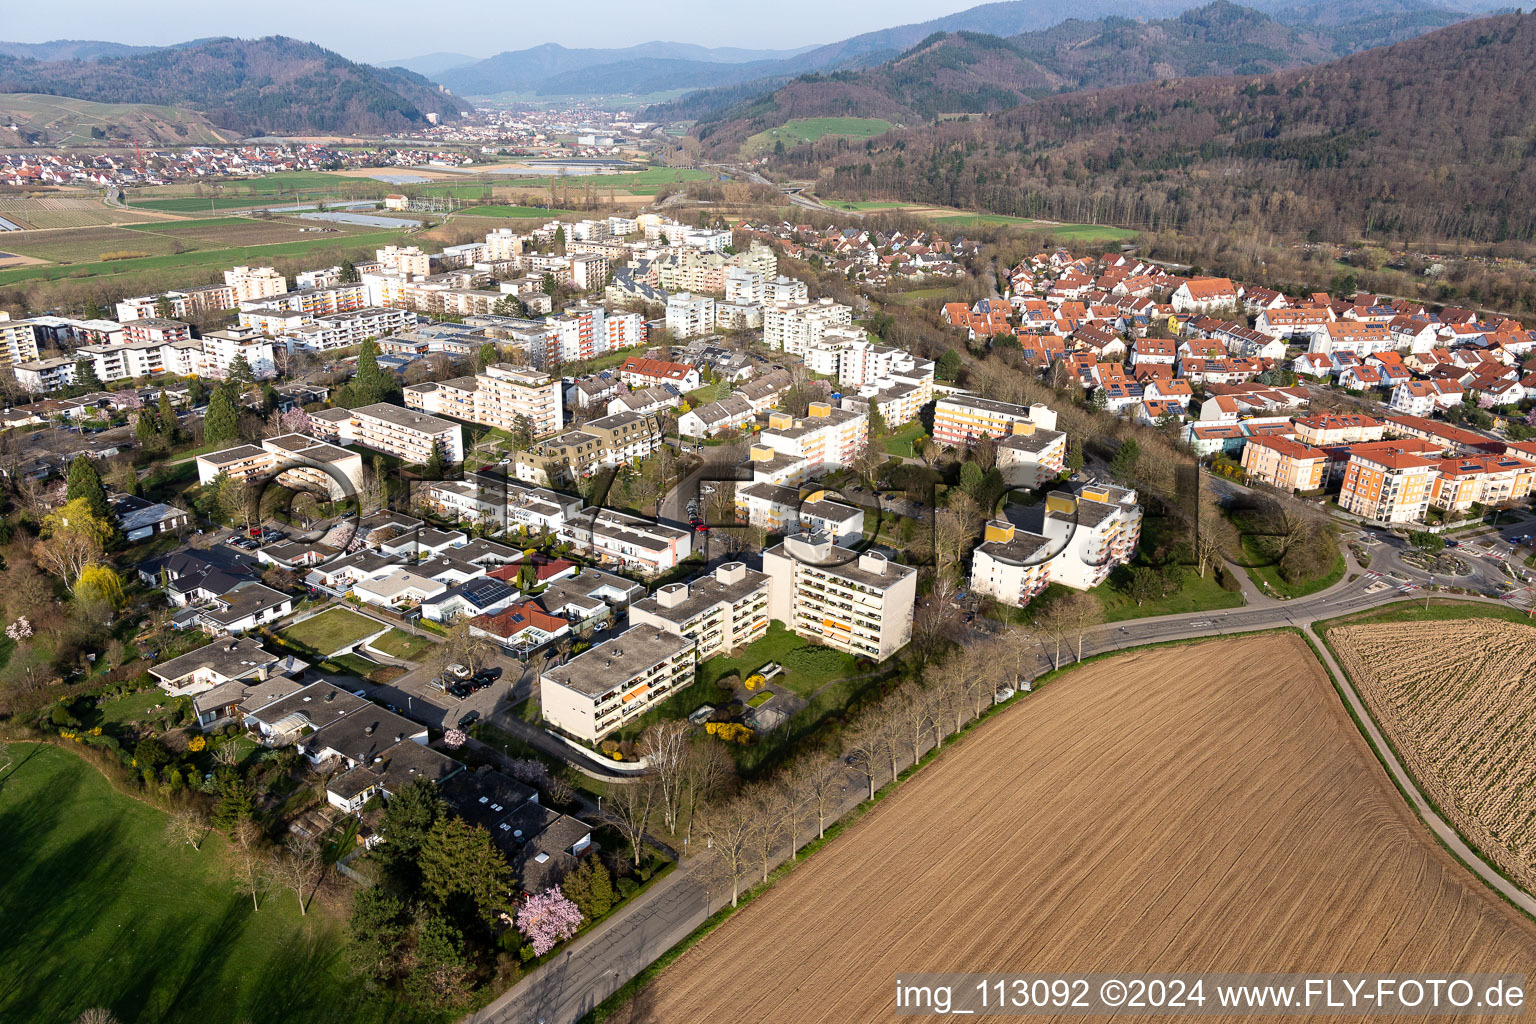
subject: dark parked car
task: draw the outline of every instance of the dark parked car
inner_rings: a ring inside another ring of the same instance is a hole
[[[480,712],[477,710],[472,710],[460,718],[457,724],[460,729],[465,728],[472,724],[480,718]]]

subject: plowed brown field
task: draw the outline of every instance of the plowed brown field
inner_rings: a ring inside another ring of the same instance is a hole
[[[1464,837],[1529,890],[1536,881],[1536,627],[1494,619],[1367,623],[1330,628],[1329,640],[1374,717],[1420,785]]]
[[[1160,971],[1528,971],[1536,959],[1536,928],[1495,899],[1434,843],[1392,788],[1301,639],[1267,636],[1137,653],[1087,666],[998,717],[879,806],[870,816],[663,972],[621,1021],[850,1023],[890,1019],[897,972]]]

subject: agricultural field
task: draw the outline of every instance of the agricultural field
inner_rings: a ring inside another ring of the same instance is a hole
[[[740,1020],[878,1020],[891,1014],[893,978],[905,971],[994,972],[1032,964],[1053,971],[1307,971],[1408,972],[1443,963],[1490,971],[1525,971],[1536,952],[1536,926],[1493,896],[1431,838],[1391,785],[1304,642],[1292,634],[1270,634],[1130,653],[1075,670],[990,720],[890,796],[836,840],[683,955],[612,1021],[725,1019]]]
[[[1385,735],[1426,794],[1466,839],[1528,890],[1536,881],[1532,824],[1536,819],[1536,727],[1536,626],[1490,618],[1469,618],[1455,621],[1366,621],[1329,627],[1327,639]]]
[[[80,229],[107,234],[77,237],[64,245],[42,239],[73,232],[25,233],[33,239],[23,252],[15,240],[24,233],[10,232],[3,236],[4,246],[18,246],[9,250],[29,257],[41,249],[56,255],[48,264],[0,267],[0,286],[27,280],[132,275],[144,272],[173,271],[179,273],[205,268],[222,269],[239,263],[254,263],[279,257],[305,255],[319,251],[362,256],[377,248],[409,237],[404,230],[310,233],[296,233],[286,236],[294,240],[269,244],[199,247],[194,240],[180,239],[172,235],[119,228]],[[113,251],[147,252],[151,255],[102,261],[99,253]]]
[[[223,839],[211,835],[198,850],[165,841],[166,814],[115,791],[96,769],[70,751],[47,745],[11,744],[0,760],[0,858],[8,867],[0,892],[0,914],[7,923],[4,987],[0,991],[0,1020],[70,1021],[91,1007],[108,1007],[122,1021],[192,1024],[226,1020],[274,1023],[301,1015],[316,1024],[399,1024],[422,1019],[371,994],[345,961],[343,911],[318,898],[302,918],[293,893],[279,889],[265,895],[258,910],[230,882]]]
[[[881,135],[892,130],[896,126],[891,122],[878,118],[842,117],[816,117],[790,120],[784,124],[750,136],[740,148],[744,156],[773,149],[780,141],[788,148],[830,136],[859,140]]]
[[[29,232],[7,232],[4,238],[6,250],[60,264],[91,263],[115,258],[120,259],[274,244],[312,239],[321,234],[311,222],[277,218],[265,220],[231,217],[189,221],[159,220],[140,224]],[[323,233],[334,237],[348,234],[351,228],[326,224],[338,230]]]
[[[154,219],[142,213],[107,206],[97,198],[77,194],[72,196],[42,196],[26,198],[0,198],[0,217],[24,230],[71,228],[130,223]]]

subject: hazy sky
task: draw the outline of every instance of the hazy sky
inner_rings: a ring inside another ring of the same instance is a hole
[[[319,43],[353,59],[374,62],[445,50],[480,57],[548,42],[571,46],[614,47],[655,40],[753,48],[789,48],[829,42],[867,31],[926,20],[975,6],[980,0],[782,0],[763,4],[727,4],[714,0],[666,0],[660,3],[638,3],[633,0],[588,0],[572,3],[522,2],[465,5],[424,3],[419,0],[342,0],[318,5],[311,0],[273,0],[252,4],[211,4],[204,0],[142,0],[139,4],[88,0],[69,5],[67,17],[49,4],[6,2],[6,16],[0,23],[0,40],[34,42],[63,38],[108,40],[139,45],[163,45],[199,37],[287,35]]]

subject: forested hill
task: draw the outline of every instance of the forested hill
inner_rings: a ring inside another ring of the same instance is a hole
[[[701,127],[699,134],[716,149],[738,145],[742,139],[793,118],[823,116],[867,116],[909,124],[948,114],[994,112],[1059,92],[1175,77],[1260,73],[1329,61],[1345,54],[1329,38],[1280,23],[1250,8],[1218,0],[1173,18],[1140,22],[1117,16],[1094,21],[1069,20],[1047,29],[1003,37],[970,32],[936,33],[896,59],[867,70],[799,78],[762,97],[743,103]]]
[[[1509,14],[1460,23],[1413,40],[1357,54],[1326,65],[1260,76],[1188,79],[1063,95],[984,117],[948,122],[874,140],[868,152],[827,140],[792,150],[781,159],[786,170],[802,176],[810,165],[824,172],[823,193],[858,198],[892,197],[1073,221],[1094,220],[1147,229],[1324,231],[1330,239],[1361,232],[1418,238],[1536,239],[1536,15]]]
[[[463,102],[412,72],[359,65],[314,44],[277,36],[253,40],[217,39],[180,47],[92,60],[43,61],[0,55],[0,92],[43,93],[103,102],[164,104],[195,108],[216,125],[249,134],[374,133],[422,125],[430,111],[447,120],[458,117]]]

